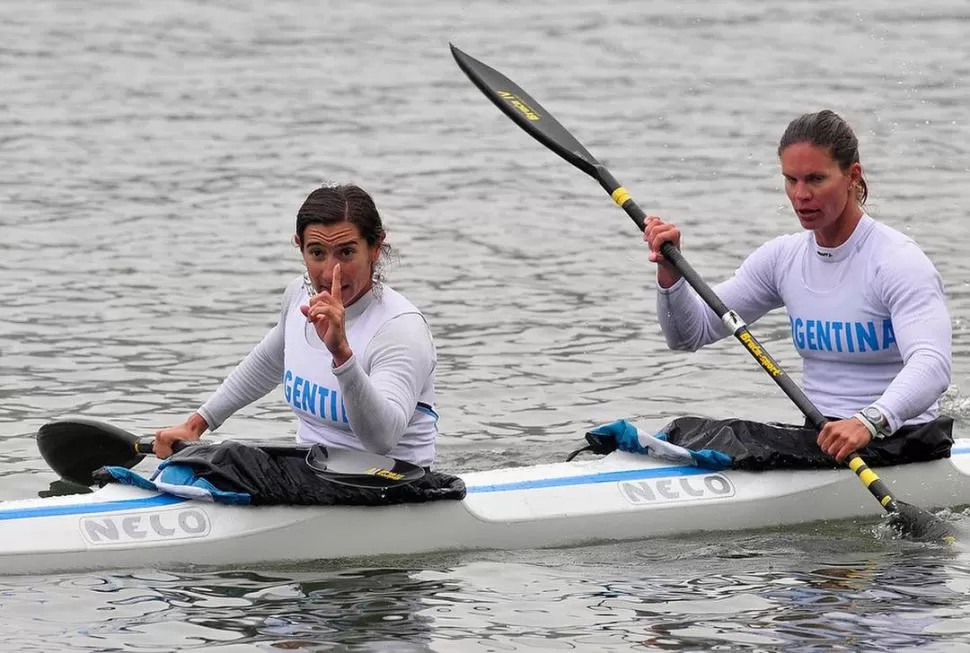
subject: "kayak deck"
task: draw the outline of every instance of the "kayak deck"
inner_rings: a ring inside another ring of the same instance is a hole
[[[702,530],[733,530],[881,514],[883,510],[848,469],[751,472],[732,470],[718,472],[669,464],[638,455],[618,452],[599,458],[462,474],[469,493],[463,501],[443,501],[375,507],[233,506],[196,501],[113,483],[88,494],[0,502],[0,574],[194,564],[206,565],[251,564],[455,550],[535,548],[575,545],[598,541],[641,539]],[[970,504],[970,440],[961,440],[953,447],[952,458],[876,470],[898,498],[928,509]]]

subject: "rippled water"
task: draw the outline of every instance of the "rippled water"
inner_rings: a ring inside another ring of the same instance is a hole
[[[856,126],[872,193],[870,213],[918,239],[944,276],[954,321],[955,374],[945,405],[966,432],[965,382],[970,368],[970,269],[964,208],[968,203],[970,10],[962,0],[865,3],[801,1],[639,3],[623,0],[568,6],[548,0],[530,3],[364,2],[336,6],[297,0],[269,4],[12,1],[0,10],[0,499],[33,496],[53,479],[31,440],[37,426],[55,417],[83,413],[140,433],[184,418],[275,320],[280,291],[301,265],[289,241],[295,209],[321,180],[357,181],[374,193],[399,254],[389,279],[430,316],[439,350],[440,467],[454,470],[560,460],[588,426],[621,417],[649,424],[685,412],[795,420],[794,408],[732,340],[688,356],[665,350],[653,314],[652,272],[634,226],[591,181],[520,132],[469,84],[447,53],[449,40],[504,72],[533,94],[623,181],[644,208],[683,225],[687,258],[710,280],[729,274],[744,255],[767,238],[797,228],[782,192],[773,150],[784,125],[798,113],[830,106]],[[0,580],[5,650],[436,650],[695,650],[715,647],[765,649],[955,650],[970,643],[969,561],[956,552],[898,543],[861,522],[815,530],[734,534],[560,551],[482,554],[279,570],[174,570]],[[285,404],[275,394],[244,410],[220,430],[225,437],[286,438],[294,431]],[[754,332],[795,373],[783,314],[760,321]]]
[[[7,650],[47,651],[52,641],[63,650],[192,650],[241,652],[274,649],[383,651],[630,650],[946,650],[970,635],[966,604],[968,561],[912,545],[865,542],[873,532],[842,527],[824,531],[804,529],[783,535],[733,535],[566,550],[365,561],[366,566],[282,570],[158,571],[0,580],[3,616],[17,627],[7,631]]]

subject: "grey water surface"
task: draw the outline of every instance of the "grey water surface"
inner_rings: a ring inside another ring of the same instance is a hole
[[[590,426],[622,417],[649,427],[686,412],[767,420],[799,419],[791,404],[733,339],[693,354],[669,352],[656,325],[651,265],[633,224],[592,181],[521,132],[471,85],[449,57],[449,40],[502,71],[530,92],[612,170],[645,209],[682,225],[687,259],[710,281],[725,277],[758,243],[798,228],[784,195],[774,150],[785,124],[800,113],[829,107],[846,116],[860,137],[875,217],[915,237],[935,262],[946,284],[954,326],[954,377],[943,406],[965,434],[970,407],[963,391],[970,369],[970,264],[965,206],[969,203],[970,7],[963,0],[659,2],[320,2],[281,0],[271,3],[6,0],[0,5],[0,500],[35,496],[55,479],[33,445],[36,428],[52,418],[84,414],[141,434],[183,420],[276,320],[281,290],[302,264],[291,239],[295,211],[308,192],[323,181],[355,181],[374,193],[397,253],[387,277],[427,313],[439,350],[440,469],[454,471],[562,460]],[[970,559],[958,550],[898,541],[874,520],[544,551],[462,553],[264,568],[146,569],[0,579],[0,651],[263,651],[758,650],[961,650],[970,645]],[[295,427],[278,392],[242,411],[219,430],[223,437],[286,440]],[[799,367],[783,312],[755,324],[753,331],[797,380]]]

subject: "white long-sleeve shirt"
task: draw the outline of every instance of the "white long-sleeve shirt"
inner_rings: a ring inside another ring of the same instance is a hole
[[[298,305],[308,300],[302,279],[295,279],[284,292],[279,321],[237,366],[198,410],[211,429],[215,430],[234,412],[267,394],[282,383],[284,397],[301,421],[300,438],[385,453],[426,466],[433,462],[436,415],[434,411],[434,376],[436,353],[429,327],[420,312],[402,312],[376,326],[370,318],[382,301],[373,290],[345,308],[345,326],[351,342],[360,328],[368,329],[363,346],[354,350],[354,355],[339,368],[329,368],[333,361],[328,352],[310,348],[305,339],[305,319],[298,311]],[[339,388],[326,387],[314,380],[314,368],[325,378],[331,371]],[[406,301],[385,285],[382,291],[398,303]],[[286,356],[287,346],[294,352],[294,371],[287,367]],[[301,324],[288,324],[298,317]],[[320,357],[319,361],[308,361],[312,357]]]
[[[912,239],[864,214],[849,239],[837,248],[819,247],[811,231],[782,236],[763,245],[748,257],[732,277],[713,288],[722,301],[750,324],[772,309],[784,306],[789,314],[793,343],[803,360],[803,391],[824,416],[845,418],[873,403],[887,416],[892,431],[905,424],[925,423],[938,417],[938,401],[951,379],[951,325],[940,274]],[[659,322],[670,349],[693,350],[732,334],[682,279],[668,289],[658,287],[657,306]]]

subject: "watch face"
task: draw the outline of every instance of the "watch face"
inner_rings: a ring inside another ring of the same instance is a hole
[[[868,419],[874,424],[879,425],[885,422],[885,418],[882,414],[877,408],[872,407],[868,407],[863,411],[863,415]]]

